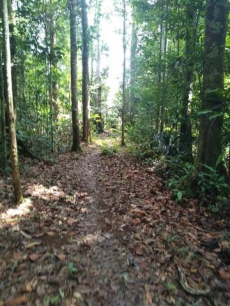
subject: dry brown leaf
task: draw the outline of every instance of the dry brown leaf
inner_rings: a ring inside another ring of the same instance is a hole
[[[36,279],[32,279],[34,280],[27,281],[25,284],[25,288],[26,292],[30,292],[34,290],[38,283],[38,280]]]
[[[13,257],[16,261],[21,261],[23,258],[22,254],[18,252],[14,252]]]
[[[225,280],[230,279],[230,270],[228,270],[223,268],[219,270],[220,277]]]
[[[176,302],[173,296],[170,296],[166,298],[166,301],[170,304],[171,304],[175,305],[176,303]]]
[[[134,247],[135,251],[136,254],[140,256],[143,255],[144,251],[144,247],[142,245],[138,245]]]
[[[29,255],[29,259],[33,262],[37,260],[39,258],[40,258],[41,255],[39,254],[34,253]]]
[[[20,305],[24,303],[27,303],[28,299],[26,295],[21,295],[23,296],[18,296],[18,297],[6,300],[5,303],[6,306],[13,306]]]
[[[52,231],[48,231],[47,234],[47,235],[51,237],[55,236],[56,233]]]
[[[146,284],[145,287],[145,296],[147,304],[152,305],[152,299],[149,288]]]
[[[30,243],[25,246],[26,249],[33,248],[35,246],[37,246],[41,244],[41,241],[36,241],[31,243]]]
[[[65,260],[66,259],[66,255],[62,253],[55,255],[61,260]]]
[[[142,221],[138,218],[137,218],[133,220],[132,223],[134,226],[137,225],[139,225],[141,222]]]

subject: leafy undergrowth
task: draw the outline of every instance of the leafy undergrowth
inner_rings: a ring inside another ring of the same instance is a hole
[[[95,146],[89,146],[81,156],[71,153],[60,155],[56,164],[50,165],[43,163],[35,164],[29,160],[24,160],[24,171],[21,176],[25,199],[24,203],[18,206],[12,204],[11,182],[5,178],[0,179],[0,203],[1,207],[0,224],[0,305],[106,305],[110,306],[135,305],[158,305],[162,306],[171,305],[230,305],[230,239],[229,220],[214,219],[209,217],[202,211],[198,211],[197,203],[193,201],[188,202],[186,207],[182,207],[172,201],[163,179],[155,175],[151,170],[139,164],[124,152],[104,156]]]

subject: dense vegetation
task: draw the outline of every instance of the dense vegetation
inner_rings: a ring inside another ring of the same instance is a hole
[[[166,175],[175,197],[179,201],[185,196],[198,196],[205,202],[226,201],[228,197],[230,164],[229,127],[229,30],[227,26],[228,12],[228,0],[171,0],[124,0],[114,1],[114,12],[104,12],[102,0],[78,1],[35,1],[8,1],[8,12],[10,36],[10,50],[12,65],[12,91],[19,152],[32,158],[43,159],[50,158],[51,154],[63,152],[70,149],[80,151],[80,140],[88,142],[92,132],[102,133],[104,129],[114,128],[121,129],[121,144],[130,141],[134,144],[134,154],[155,165],[156,170]],[[102,69],[101,62],[108,49],[102,34],[101,27],[102,20],[109,20],[109,13],[120,16],[120,28],[124,59],[122,84],[114,99],[112,108],[108,102],[109,87],[105,83],[109,69]],[[9,173],[9,160],[10,120],[6,118],[6,103],[9,99],[6,83],[6,44],[2,21],[1,26],[0,47],[1,71],[0,75],[1,123],[1,171]],[[1,21],[5,20],[3,8]]]

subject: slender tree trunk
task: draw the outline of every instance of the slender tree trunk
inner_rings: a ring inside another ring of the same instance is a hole
[[[9,132],[11,152],[12,173],[15,202],[19,202],[23,199],[21,188],[19,171],[18,162],[18,156],[16,136],[15,123],[15,117],[13,101],[12,79],[11,68],[10,40],[8,15],[7,0],[2,0],[3,20],[4,31],[5,53],[6,74],[7,92],[7,104],[8,112]]]
[[[159,61],[158,74],[158,93],[156,109],[156,124],[155,128],[157,134],[159,131],[162,132],[160,129],[161,122],[160,117],[161,100],[162,84],[162,53],[163,35],[163,22],[161,19],[160,30],[160,36],[159,53],[158,57]]]
[[[50,46],[49,59],[49,99],[50,113],[50,117],[51,137],[51,147],[52,145],[51,151],[53,152],[55,151],[54,134],[54,126],[55,116],[53,96],[53,73],[54,53],[54,47],[55,35],[54,30],[55,32],[54,25],[53,15],[52,6],[52,0],[50,0],[49,3],[50,8],[49,15],[49,42]]]
[[[83,73],[82,82],[82,92],[83,114],[83,141],[88,142],[89,128],[88,123],[89,125],[88,114],[88,94],[89,72],[89,45],[88,47],[89,42],[88,27],[87,6],[85,0],[81,0],[82,18],[82,71],[83,69],[82,75]]]
[[[100,34],[98,35],[97,50],[97,59],[96,78],[97,85],[96,104],[95,102],[96,110],[96,114],[99,116],[96,118],[97,126],[97,132],[102,134],[103,130],[102,118],[101,103],[102,92],[101,81],[101,49],[100,38]],[[100,30],[100,20],[98,20],[98,33]]]
[[[126,97],[126,0],[123,0],[123,58],[123,73],[122,92],[122,115],[121,119],[122,123],[121,138],[121,145],[124,146],[125,144],[125,115]]]
[[[134,120],[135,104],[135,94],[136,74],[136,61],[137,41],[137,27],[134,20],[135,17],[133,16],[132,28],[131,43],[131,49],[130,68],[130,117],[129,119],[131,124],[132,124]]]
[[[102,1],[100,1],[102,0],[96,1],[96,10],[95,21],[95,25],[97,32],[97,37],[96,66],[96,76],[97,90],[95,102],[96,115],[97,115],[96,122],[97,132],[102,134],[103,130],[102,114],[101,105],[102,88],[101,83],[101,32],[100,34],[101,28],[100,30],[101,24],[101,5]]]
[[[15,14],[13,10],[12,9],[12,1],[8,1],[8,14],[10,17],[9,27],[10,35],[10,40],[11,60],[12,64],[11,66],[12,82],[13,100],[14,106],[15,120],[17,117],[17,106],[18,108],[17,102],[18,98],[17,100],[18,93],[17,95],[17,63],[16,58],[17,46],[16,39],[14,31],[15,25]]]
[[[6,134],[6,104],[4,90],[4,85],[3,70],[2,65],[3,61],[2,56],[2,50],[0,50],[0,90],[1,96],[0,94],[1,108],[1,141],[3,150],[2,154],[3,160],[3,165],[2,163],[3,168],[6,168],[7,164],[7,153]]]
[[[80,142],[80,135],[78,117],[78,110],[77,89],[77,43],[76,38],[77,40],[76,33],[77,24],[76,21],[76,0],[70,0],[69,4],[70,16],[70,33],[71,55],[71,88],[72,110],[72,126],[73,136],[72,151],[81,151]]]
[[[160,108],[160,119],[161,117],[160,124],[160,132],[163,132],[165,124],[166,124],[166,100],[167,102],[166,95],[167,90],[166,75],[166,65],[167,64],[163,63],[162,70],[162,81],[160,103],[161,107]],[[162,40],[162,58],[163,60],[166,56],[167,49],[168,29],[168,11],[169,9],[168,4],[168,0],[167,0],[165,5],[165,12],[166,18],[165,23],[162,28],[163,33]]]
[[[50,66],[51,82],[50,87],[51,85],[50,94],[50,102],[53,113],[53,123],[57,122],[59,113],[59,85],[57,79],[58,60],[56,54],[55,55],[55,50],[57,43],[57,33],[56,27],[55,12],[52,7],[52,1],[50,1]]]
[[[205,25],[205,41],[203,77],[203,92],[202,107],[203,113],[200,117],[200,121],[198,147],[198,157],[197,155],[198,170],[207,171],[203,164],[215,168],[218,159],[222,153],[221,135],[222,129],[223,118],[222,114],[223,104],[224,74],[224,54],[227,25],[227,12],[228,4],[227,0],[207,0],[206,6]]]

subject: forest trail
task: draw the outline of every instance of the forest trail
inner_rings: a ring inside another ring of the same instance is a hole
[[[207,219],[201,211],[197,214],[195,201],[188,202],[186,208],[178,205],[171,200],[163,178],[158,177],[145,166],[141,165],[126,153],[122,152],[109,156],[103,156],[96,146],[87,146],[81,155],[70,153],[60,155],[56,164],[48,165],[43,163],[35,164],[29,160],[25,160],[22,183],[27,200],[19,207],[13,207],[10,198],[10,181],[0,179],[1,190],[0,199],[1,206],[0,233],[0,305],[58,305],[127,306],[132,305],[145,306],[194,305],[198,306],[207,305],[221,306],[230,304],[230,278],[229,259],[227,251],[230,246],[230,234],[226,232],[226,224],[223,220]]]

